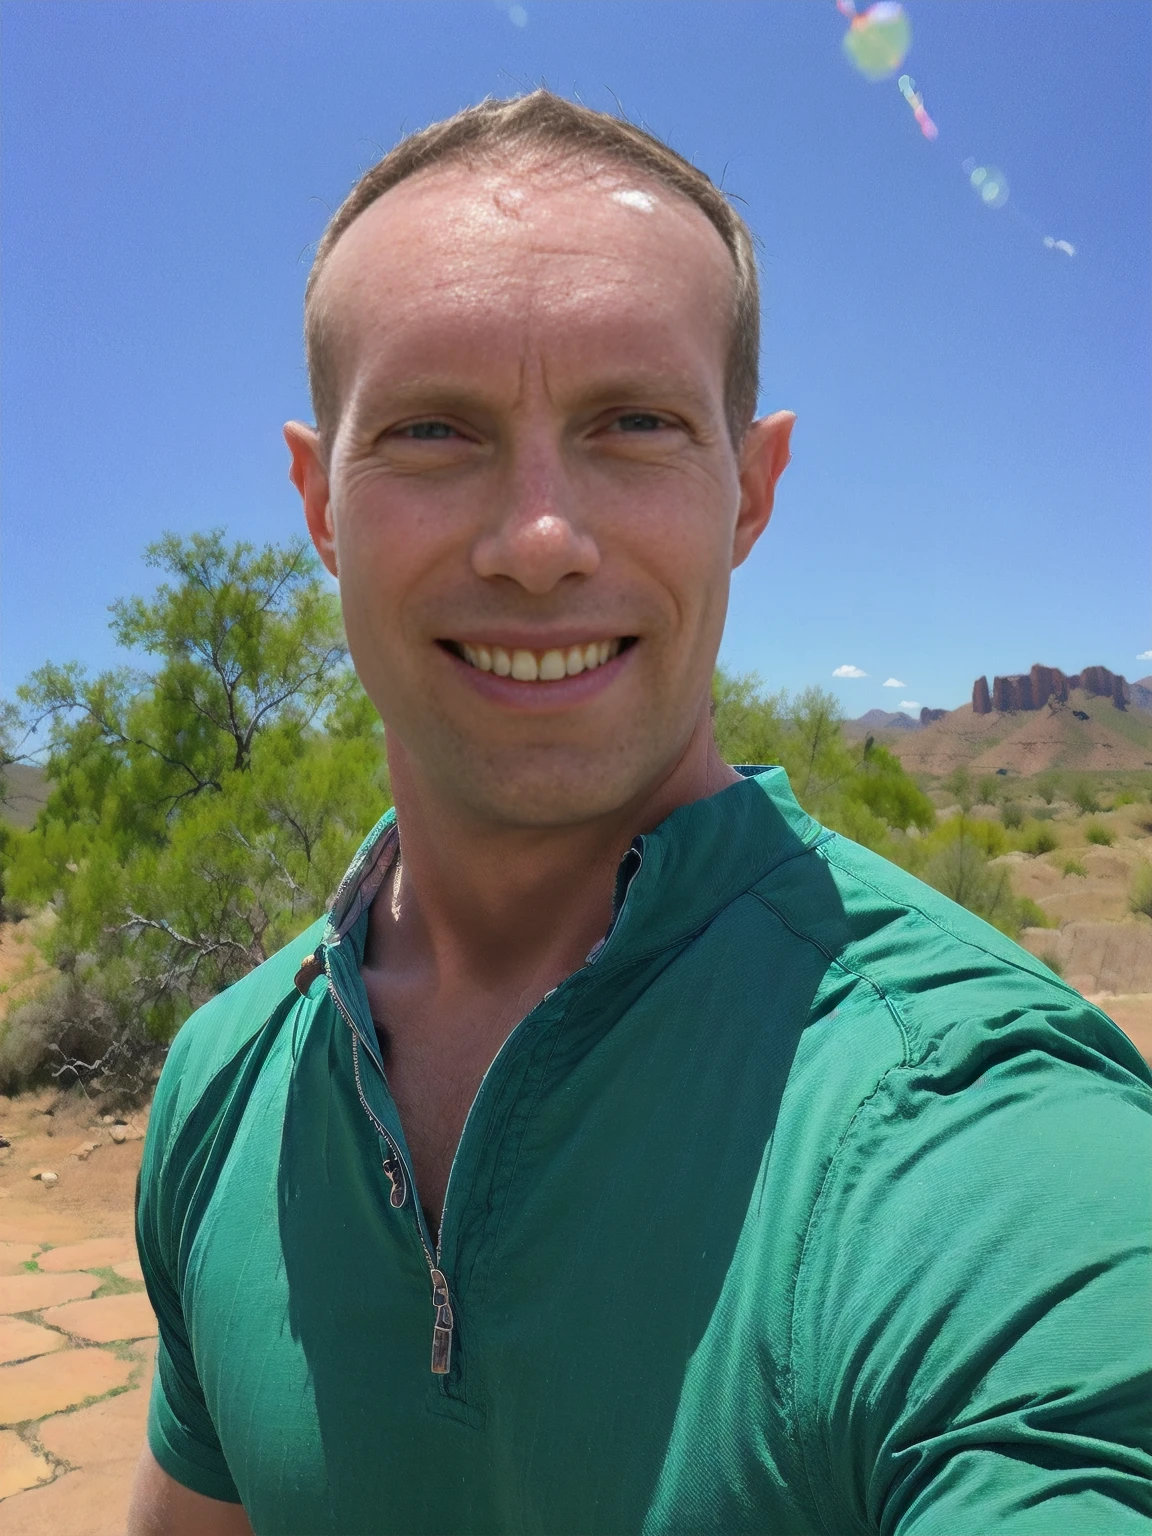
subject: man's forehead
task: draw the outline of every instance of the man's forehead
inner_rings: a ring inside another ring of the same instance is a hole
[[[662,285],[668,304],[688,297],[726,310],[735,274],[731,257],[716,228],[696,205],[670,188],[621,166],[588,167],[569,163],[558,166],[441,166],[407,179],[378,199],[351,225],[332,250],[318,295],[331,339],[342,349],[374,321],[395,322],[414,306],[468,300],[477,305],[512,297],[509,290],[550,280],[561,295],[569,283],[592,290],[634,284],[637,295]]]

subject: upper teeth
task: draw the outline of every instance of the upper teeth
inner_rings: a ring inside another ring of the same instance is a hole
[[[523,682],[552,681],[598,667],[619,653],[621,641],[613,639],[538,652],[517,648],[510,652],[499,646],[462,644],[461,649],[466,660],[474,667]]]

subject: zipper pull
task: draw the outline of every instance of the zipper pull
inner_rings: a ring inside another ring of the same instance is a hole
[[[432,1267],[431,1274],[433,1293],[433,1303],[436,1309],[432,1346],[431,1368],[432,1374],[447,1375],[450,1369],[454,1321],[447,1282],[442,1272]]]
[[[311,985],[324,971],[324,947],[322,943],[314,953],[310,954],[304,958],[294,978],[294,983],[297,989],[301,994],[306,996]]]
[[[398,1157],[390,1153],[389,1157],[383,1158],[383,1169],[391,1184],[390,1201],[391,1207],[398,1208],[404,1205],[406,1198],[406,1180],[403,1166]]]

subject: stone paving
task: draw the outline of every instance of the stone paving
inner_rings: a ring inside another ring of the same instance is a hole
[[[65,1171],[56,1188],[27,1181],[25,1166],[53,1147],[50,1129],[17,1139],[0,1191],[0,1536],[122,1536],[135,1466],[144,1442],[148,1395],[154,1361],[156,1325],[143,1285],[131,1230],[130,1189],[139,1160],[139,1145],[119,1145],[105,1132],[105,1171],[98,1190],[87,1158],[51,1159]],[[8,1102],[0,1108],[8,1125],[15,1119]]]

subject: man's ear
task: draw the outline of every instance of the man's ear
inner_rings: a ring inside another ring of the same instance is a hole
[[[334,525],[330,500],[328,474],[318,433],[315,428],[293,421],[284,425],[283,434],[291,455],[289,477],[301,496],[308,530],[321,561],[333,577],[338,576]]]
[[[733,540],[733,568],[742,564],[769,522],[773,508],[776,483],[790,460],[790,436],[796,418],[793,412],[781,411],[751,423],[741,444],[740,463],[741,500]]]

